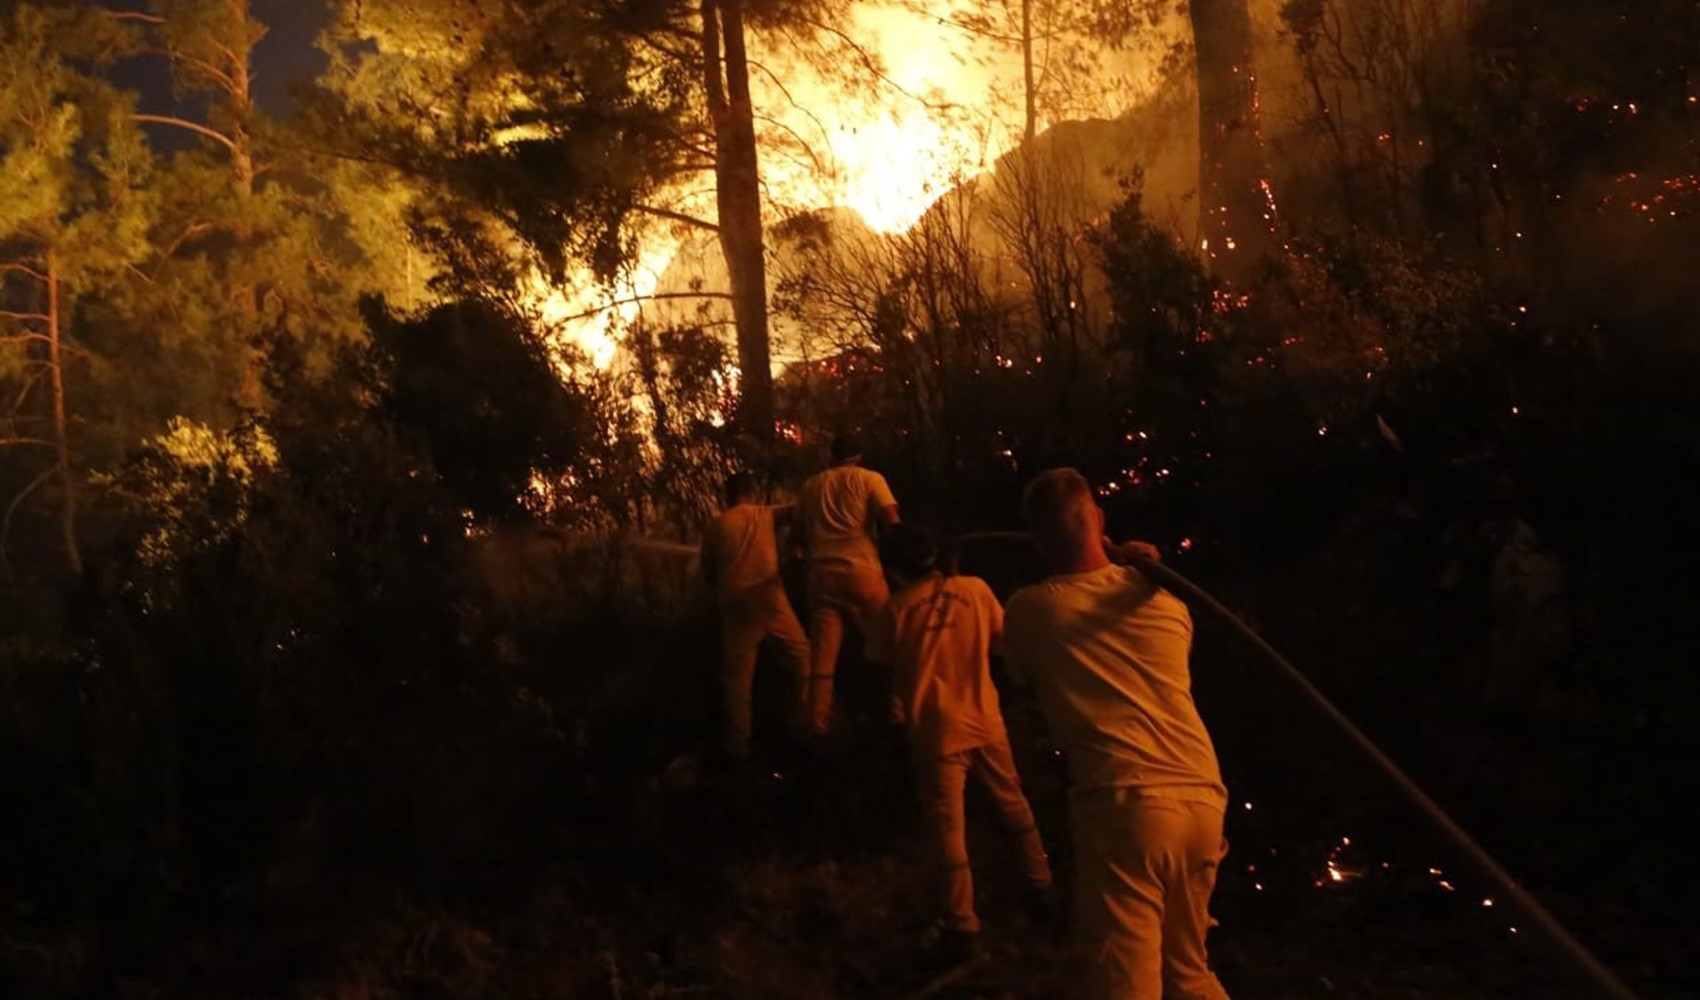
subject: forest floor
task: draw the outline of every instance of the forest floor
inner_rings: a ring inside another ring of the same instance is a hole
[[[970,791],[970,843],[986,948],[982,960],[951,970],[934,957],[931,928],[936,906],[904,753],[893,732],[849,734],[820,755],[772,755],[738,767],[683,754],[636,781],[580,784],[572,804],[515,841],[513,853],[492,861],[485,894],[452,907],[421,907],[363,933],[340,933],[339,962],[304,995],[349,1000],[384,997],[637,998],[1037,1000],[1067,996],[1066,927],[1036,924],[1021,908],[1016,859],[989,812]],[[1275,844],[1240,802],[1228,828],[1233,845],[1215,899],[1214,966],[1235,998],[1560,998],[1574,994],[1539,943],[1416,858],[1391,854],[1378,864],[1353,845]],[[1012,721],[1025,780],[1065,888],[1070,869],[1060,762],[1026,726]]]
[[[409,886],[321,900],[307,913],[262,914],[260,926],[223,923],[203,929],[169,978],[119,991],[126,999],[255,996],[313,1000],[544,1000],[1046,1000],[1068,996],[1067,927],[1037,924],[1022,909],[1016,856],[974,788],[969,791],[969,839],[986,956],[946,976],[932,949],[937,900],[902,736],[870,719],[868,694],[828,745],[804,753],[770,728],[758,728],[755,760],[737,765],[706,755],[718,703],[709,635],[681,633],[655,638],[666,649],[634,653],[623,633],[628,666],[545,796],[504,818],[501,845],[448,887]],[[1557,953],[1459,862],[1449,846],[1319,726],[1235,675],[1218,659],[1200,706],[1213,727],[1232,799],[1226,830],[1230,845],[1213,902],[1212,963],[1235,1000],[1330,998],[1442,1000],[1592,996]],[[1594,870],[1621,883],[1621,867],[1592,854],[1558,869],[1546,862],[1556,846],[1490,837],[1511,870],[1538,875],[1531,888],[1609,960],[1660,953],[1642,929],[1658,917],[1600,908],[1599,892],[1553,873]],[[1028,699],[1008,696],[1004,708],[1021,773],[1066,897],[1071,871],[1064,765]],[[1663,966],[1627,970],[1638,983],[1683,979],[1687,951],[1672,944]],[[1481,769],[1494,759],[1492,749],[1468,748],[1430,769]],[[773,680],[758,674],[757,722],[778,717]]]

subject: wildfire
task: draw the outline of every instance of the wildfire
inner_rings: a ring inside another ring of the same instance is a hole
[[[845,47],[830,66],[778,38],[752,38],[752,80],[767,215],[775,221],[790,213],[848,206],[878,233],[904,233],[947,191],[984,172],[1022,139],[1023,67],[1018,46],[960,29],[964,16],[980,9],[962,0],[872,0],[855,6],[846,34],[862,47]],[[639,237],[640,261],[616,290],[590,290],[586,280],[567,290],[538,285],[533,303],[566,341],[577,344],[603,369],[619,355],[619,329],[638,316],[642,299],[652,294],[674,256],[690,245],[688,234],[660,227]],[[1139,57],[1107,49],[1093,54],[1106,79],[1118,82],[1097,95],[1070,94],[1066,116],[1110,118],[1136,99],[1148,67],[1128,64]],[[715,213],[712,183],[688,177],[658,199],[679,212],[713,221]],[[1042,108],[1039,128],[1053,124]]]
[[[613,362],[620,347],[620,328],[637,317],[644,299],[654,292],[667,265],[676,251],[676,245],[652,242],[612,288],[600,288],[585,275],[572,285],[563,287],[551,284],[540,275],[533,278],[532,288],[533,304],[550,335],[582,350],[598,370],[606,370]]]

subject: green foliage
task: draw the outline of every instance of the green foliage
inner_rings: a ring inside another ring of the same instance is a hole
[[[129,100],[93,78],[78,75],[53,46],[57,26],[46,13],[30,5],[16,5],[0,31],[0,174],[7,179],[8,196],[0,206],[0,243],[11,260],[37,261],[49,246],[63,259],[62,275],[73,288],[86,289],[115,274],[145,252],[144,235],[156,209],[144,190],[151,174],[151,158],[138,130],[129,122]]]
[[[169,605],[173,595],[161,589],[179,576],[186,561],[223,547],[246,524],[255,493],[264,477],[276,469],[279,457],[276,445],[262,424],[250,423],[226,433],[184,418],[173,418],[166,432],[148,440],[119,473],[95,475],[90,482],[138,522],[136,595],[144,607],[157,611]]]
[[[554,2],[537,5],[489,4],[439,0],[431,3],[364,3],[342,7],[324,42],[334,59],[319,106],[320,131],[334,144],[357,140],[361,154],[391,164],[408,175],[430,179],[438,195],[452,194],[498,221],[559,277],[570,259],[590,265],[599,278],[610,279],[632,257],[628,227],[637,206],[682,169],[688,150],[690,95],[698,80],[688,63],[657,58],[639,40],[675,30],[685,11],[676,4],[644,1],[601,6]],[[472,234],[463,226],[436,227],[439,235]]]
[[[521,316],[498,304],[476,302],[445,305],[414,321],[400,321],[373,305],[372,329],[393,373],[383,393],[384,409],[427,460],[427,467],[473,521],[510,520],[524,515],[537,501],[533,484],[555,480],[580,462],[583,433],[596,417],[589,403],[557,374],[542,342]]]

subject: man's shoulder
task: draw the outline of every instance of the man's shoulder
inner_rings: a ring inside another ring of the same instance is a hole
[[[984,579],[972,575],[958,574],[950,577],[952,587],[964,596],[983,601],[988,600],[996,602],[997,598],[990,586]]]
[[[1190,626],[1191,616],[1189,606],[1180,598],[1168,590],[1159,585],[1153,584],[1153,592],[1148,604],[1153,611],[1183,620]]]
[[[1038,613],[1052,601],[1052,595],[1046,582],[1042,581],[1016,589],[1004,604],[1006,617],[1017,618],[1027,614]]]

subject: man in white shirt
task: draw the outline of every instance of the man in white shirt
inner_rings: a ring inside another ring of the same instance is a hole
[[[1036,913],[1048,911],[1052,873],[1030,804],[1022,790],[988,659],[1003,633],[1003,610],[987,583],[976,577],[944,574],[938,566],[938,550],[930,531],[908,524],[895,525],[880,541],[886,567],[898,589],[871,628],[867,644],[868,659],[894,668],[894,709],[906,724],[915,774],[942,884],[943,952],[951,960],[963,960],[977,953],[980,922],[975,910],[964,795],[971,774],[984,788],[1019,850],[1031,907]]]
[[[1077,932],[1084,954],[1083,996],[1096,1000],[1226,1000],[1227,994],[1208,966],[1205,939],[1210,922],[1208,904],[1226,845],[1222,835],[1226,793],[1211,740],[1191,696],[1188,664],[1193,626],[1186,606],[1131,567],[1116,564],[1129,552],[1105,547],[1103,516],[1084,477],[1070,468],[1041,474],[1026,490],[1022,507],[1040,554],[1053,576],[1012,596],[1006,609],[1005,646],[1012,672],[1032,681],[1048,724],[1068,756],[1071,820],[1076,849]],[[1149,556],[1155,551],[1134,542],[1129,548]]]
[[[758,504],[755,479],[741,472],[730,477],[726,484],[727,509],[707,527],[701,549],[702,570],[709,583],[715,587],[721,612],[724,710],[724,749],[734,760],[748,757],[751,732],[751,699],[753,675],[762,641],[774,639],[793,677],[792,710],[799,718],[803,712],[810,647],[781,582],[777,552],[776,525],[792,516],[792,507]]]
[[[831,719],[836,668],[846,620],[864,634],[873,617],[890,597],[879,559],[874,532],[877,527],[898,523],[898,505],[883,475],[862,467],[862,446],[853,436],[841,435],[832,442],[832,466],[804,482],[797,503],[797,528],[807,553],[809,622],[812,652],[808,692],[808,726],[814,735],[825,735]]]

